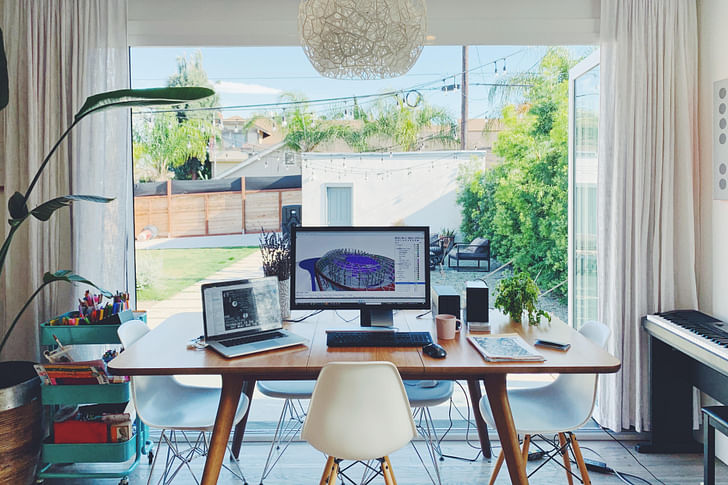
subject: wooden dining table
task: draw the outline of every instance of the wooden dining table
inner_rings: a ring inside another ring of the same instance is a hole
[[[210,349],[189,348],[188,342],[202,334],[202,315],[198,313],[180,313],[171,316],[109,363],[110,372],[117,375],[220,375],[222,379],[221,397],[202,479],[202,485],[211,485],[217,482],[240,397],[243,389],[250,397],[256,380],[277,380],[316,379],[324,364],[336,361],[390,361],[396,365],[403,379],[467,380],[482,444],[487,443],[487,433],[479,408],[482,380],[490,403],[512,484],[524,485],[528,483],[518,438],[507,396],[506,381],[507,374],[612,373],[619,370],[621,362],[558,319],[535,326],[513,322],[496,310],[490,310],[491,334],[518,333],[531,344],[538,338],[571,343],[571,348],[565,352],[538,347],[538,351],[544,355],[546,361],[495,363],[486,361],[467,339],[467,328],[460,331],[454,340],[438,340],[448,353],[445,359],[437,359],[424,355],[420,347],[410,348],[401,347],[329,348],[326,344],[326,329],[354,327],[358,324],[344,321],[349,312],[325,311],[297,323],[286,323],[286,328],[308,339],[308,344],[230,359],[225,358]],[[418,311],[399,311],[395,316],[395,326],[401,330],[430,331],[434,339],[436,334],[432,317],[417,318]]]

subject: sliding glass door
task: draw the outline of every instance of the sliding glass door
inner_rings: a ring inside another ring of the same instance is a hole
[[[597,266],[597,248],[596,244],[597,218],[597,189],[599,94],[600,71],[599,64],[599,52],[596,51],[570,70],[569,137],[569,284],[569,323],[578,329],[585,321],[598,319]]]

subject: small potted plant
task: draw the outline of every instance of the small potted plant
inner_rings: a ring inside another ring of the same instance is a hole
[[[442,240],[443,246],[445,248],[449,247],[454,242],[455,236],[455,230],[448,228],[441,229],[440,236]]]
[[[291,270],[290,253],[290,237],[281,233],[272,232],[268,233],[262,231],[259,241],[263,262],[263,269],[265,276],[277,276],[279,283],[279,295],[282,319],[286,319],[290,317],[290,274]]]
[[[503,279],[497,285],[498,294],[495,301],[495,307],[501,310],[508,315],[513,322],[521,323],[525,311],[526,312],[529,324],[532,325],[539,325],[541,317],[545,317],[548,321],[551,321],[551,315],[536,306],[539,292],[538,288],[535,283],[527,273],[520,272],[511,277]]]

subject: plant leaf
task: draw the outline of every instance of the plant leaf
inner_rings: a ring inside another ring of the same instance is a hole
[[[108,203],[115,199],[111,198],[97,196],[83,195],[69,195],[65,196],[59,197],[50,200],[38,206],[30,212],[37,219],[43,221],[47,221],[56,210],[69,205],[74,201],[86,201],[100,203]]]
[[[117,107],[148,106],[174,105],[206,98],[215,94],[214,90],[203,87],[166,87],[165,88],[131,89],[116,90],[97,94],[89,97],[74,118],[76,122],[90,113]]]
[[[53,273],[46,272],[43,277],[43,282],[47,284],[58,281],[64,281],[70,283],[80,283],[92,286],[101,292],[105,297],[110,298],[114,297],[112,293],[98,286],[86,278],[74,273],[70,270],[60,270]]]
[[[16,191],[9,199],[8,204],[9,213],[12,219],[22,219],[28,216],[28,210],[25,198],[22,194]]]

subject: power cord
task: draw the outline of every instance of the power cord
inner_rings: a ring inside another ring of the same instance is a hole
[[[347,319],[342,316],[337,309],[335,312],[336,316],[337,316],[346,323],[349,323],[358,319],[359,317],[359,315],[356,316],[350,319]]]
[[[429,310],[416,316],[417,319],[420,319],[432,312]]]
[[[635,455],[604,426],[599,427],[609,436],[620,445],[623,449],[627,451],[632,458],[646,471],[658,482],[663,485],[666,484],[661,480],[643,464],[637,459]]]
[[[309,318],[322,312],[324,311],[322,310],[317,310],[305,316],[304,316],[297,319],[285,319],[283,320],[284,322],[295,323],[301,322]]]

